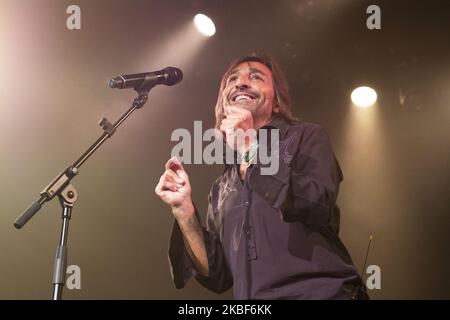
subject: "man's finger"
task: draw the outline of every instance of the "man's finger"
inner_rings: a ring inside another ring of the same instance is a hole
[[[221,123],[227,125],[233,126],[237,124],[243,120],[243,116],[241,115],[239,116],[232,117],[224,119],[223,119]]]
[[[177,157],[173,157],[171,158],[167,161],[165,165],[165,169],[172,170],[171,167],[172,167],[173,159]]]
[[[227,105],[228,110],[230,114],[241,113],[247,113],[248,111],[244,107],[234,106],[229,105],[228,107]]]
[[[181,163],[175,155],[174,157],[170,158],[167,162],[165,166],[165,167],[167,170],[171,170],[177,173],[178,175],[178,172],[176,172],[181,170],[184,171],[184,169]]]
[[[184,183],[184,181],[181,177],[177,175],[177,173],[170,169],[167,169],[165,172],[166,176],[172,180],[173,181],[177,183],[182,184]]]
[[[245,108],[237,106],[225,105],[224,108],[224,112],[227,117],[227,118],[232,115],[248,111]]]
[[[169,190],[174,192],[178,191],[178,188],[180,188],[179,184],[172,182],[166,180],[166,181],[163,182],[161,189],[161,191],[164,191]]]
[[[244,117],[243,114],[239,113],[232,113],[234,114],[229,114],[224,120],[238,119],[242,119]]]
[[[184,182],[188,182],[189,180],[189,178],[183,166],[177,157],[173,157],[169,160],[171,160],[170,169],[174,171]]]
[[[220,127],[220,130],[225,133],[228,134],[232,133],[235,129],[234,126],[230,125],[231,124],[226,124],[222,123]]]
[[[221,125],[226,126],[230,126],[230,128],[235,121],[233,120],[235,119],[230,119],[226,118],[228,119],[223,119],[221,123]]]

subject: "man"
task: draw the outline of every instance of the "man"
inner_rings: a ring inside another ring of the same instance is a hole
[[[291,115],[289,94],[285,80],[275,62],[269,56],[256,55],[244,57],[231,64],[222,79],[215,111],[217,128],[222,132],[229,147],[245,160],[226,166],[224,172],[213,184],[208,198],[209,202],[205,228],[201,224],[199,215],[191,199],[191,187],[188,175],[175,156],[166,163],[166,169],[155,190],[156,194],[171,207],[175,220],[172,232],[169,253],[172,274],[176,288],[183,288],[190,277],[194,276],[201,285],[217,293],[233,288],[235,299],[350,299],[367,298],[364,286],[346,249],[338,237],[339,227],[339,209],[336,203],[339,185],[343,177],[326,132],[320,126],[310,123],[297,123]],[[259,132],[263,129],[279,130],[279,170],[273,175],[262,175],[263,164],[250,160],[258,148],[258,135],[248,137],[237,144],[233,134],[237,129],[248,130],[255,129]]]

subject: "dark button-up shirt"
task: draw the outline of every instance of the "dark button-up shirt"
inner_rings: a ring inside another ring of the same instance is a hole
[[[208,198],[209,204],[203,233],[209,265],[209,276],[204,276],[198,273],[186,249],[180,228],[175,221],[172,231],[169,249],[169,258],[174,283],[177,288],[183,288],[190,277],[194,276],[201,285],[219,294],[233,287],[235,299],[345,299],[354,297],[364,286],[347,251],[338,236],[340,212],[336,199],[343,176],[326,131],[319,125],[308,123],[290,125],[277,115],[264,128],[279,129],[279,171],[272,175],[261,175],[262,164],[257,163],[250,166],[242,181],[239,174],[239,165],[226,165],[223,173],[213,184]]]

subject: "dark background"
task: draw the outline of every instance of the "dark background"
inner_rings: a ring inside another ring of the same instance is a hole
[[[153,89],[146,107],[136,112],[102,148],[82,168],[74,182],[79,194],[70,225],[68,263],[80,266],[82,274],[82,290],[64,291],[64,297],[70,299],[198,299],[232,298],[232,291],[219,295],[209,292],[192,280],[184,290],[176,290],[171,282],[167,257],[167,243],[173,219],[169,210],[153,192],[174,144],[169,139],[175,128],[193,129],[193,120],[202,120],[204,130],[214,124],[213,110],[222,73],[235,57],[258,50],[271,53],[279,62],[290,83],[294,114],[302,120],[322,124],[329,133],[345,177],[338,200],[341,210],[341,236],[360,271],[363,266],[369,235],[374,235],[367,264],[381,267],[381,290],[370,290],[373,299],[450,299],[449,219],[450,163],[450,41],[450,10],[444,1],[368,1],[350,0],[222,1],[217,0],[157,1],[113,1],[1,0],[0,8],[0,299],[47,299],[51,297],[54,256],[60,229],[60,206],[56,199],[48,204],[19,232],[11,224],[57,173],[76,159],[102,132],[96,123],[103,115],[113,122],[125,111],[134,96],[133,90],[111,90],[106,81],[119,74],[157,70],[169,65],[179,66],[184,72],[184,81],[175,87],[160,86]],[[222,170],[220,165],[186,165],[193,187],[193,197],[204,217],[209,187]],[[350,91],[360,84],[371,85],[378,92],[378,103],[370,109],[358,109],[350,103]],[[199,12],[207,14],[216,22],[217,34],[205,39],[193,30],[192,17]],[[371,3],[381,7],[381,30],[368,30],[366,9]],[[81,7],[81,30],[68,30],[66,9],[72,3]]]

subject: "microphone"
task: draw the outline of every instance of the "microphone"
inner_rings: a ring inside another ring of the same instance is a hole
[[[109,85],[111,88],[126,89],[124,88],[144,89],[148,90],[153,87],[160,84],[171,86],[176,84],[180,82],[183,78],[183,73],[179,68],[173,67],[167,67],[161,70],[152,72],[124,75],[120,75],[114,78],[109,81]]]

